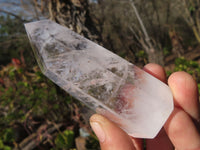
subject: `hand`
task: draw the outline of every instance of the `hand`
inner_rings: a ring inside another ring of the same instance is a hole
[[[171,150],[175,148],[177,150],[200,150],[200,135],[198,132],[194,122],[199,122],[199,101],[197,84],[190,75],[184,72],[176,72],[171,75],[168,80],[168,84],[172,91],[174,99],[174,103],[175,107],[172,113],[159,133],[154,139],[146,139],[146,150]],[[137,139],[129,136],[121,129],[112,122],[106,118],[98,114],[94,114],[90,119],[90,123],[93,129],[99,140],[100,144],[102,150],[141,150],[143,144],[141,139]],[[144,70],[164,82],[167,82],[165,73],[164,69],[160,66],[155,64],[149,64],[144,67]]]

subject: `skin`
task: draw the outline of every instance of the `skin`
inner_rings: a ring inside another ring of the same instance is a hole
[[[198,90],[197,85],[193,78],[188,74],[184,72],[176,72],[171,75],[167,82],[166,75],[164,69],[160,66],[156,64],[149,64],[144,67],[145,71],[151,74],[160,80],[168,84],[172,91],[174,99],[174,110],[157,136],[153,139],[146,139],[146,150],[170,150],[174,149],[179,150],[200,150],[200,135],[197,128],[199,121],[199,101]],[[142,150],[142,143],[143,139],[138,139],[131,137],[113,123],[106,118],[98,114],[94,114],[90,119],[90,123],[93,130],[97,136],[99,140],[100,144],[102,150]]]

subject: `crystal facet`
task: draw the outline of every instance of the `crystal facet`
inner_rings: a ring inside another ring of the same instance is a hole
[[[122,58],[89,40],[81,36],[67,28],[49,20],[45,20],[24,24],[38,63],[43,73],[50,79],[70,94],[81,101],[88,106],[99,113],[107,117],[114,122],[131,136],[141,138],[154,138],[160,130],[173,110],[173,98],[169,87],[165,84]]]

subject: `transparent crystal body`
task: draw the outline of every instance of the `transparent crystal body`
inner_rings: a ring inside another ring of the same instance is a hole
[[[173,109],[173,98],[170,90],[168,86],[124,59],[111,52],[91,41],[81,36],[67,28],[48,20],[44,20],[42,21],[34,22],[25,24],[26,30],[38,63],[43,73],[50,79],[65,90],[67,92],[97,112],[107,117],[114,122],[131,136],[141,138],[154,138],[160,130],[169,116]]]

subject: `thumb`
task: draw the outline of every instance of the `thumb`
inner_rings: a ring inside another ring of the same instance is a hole
[[[99,140],[101,148],[101,150],[135,150],[135,147],[130,136],[129,136],[120,128],[106,118],[100,115],[96,114],[94,114],[90,119],[90,124],[97,137]]]

